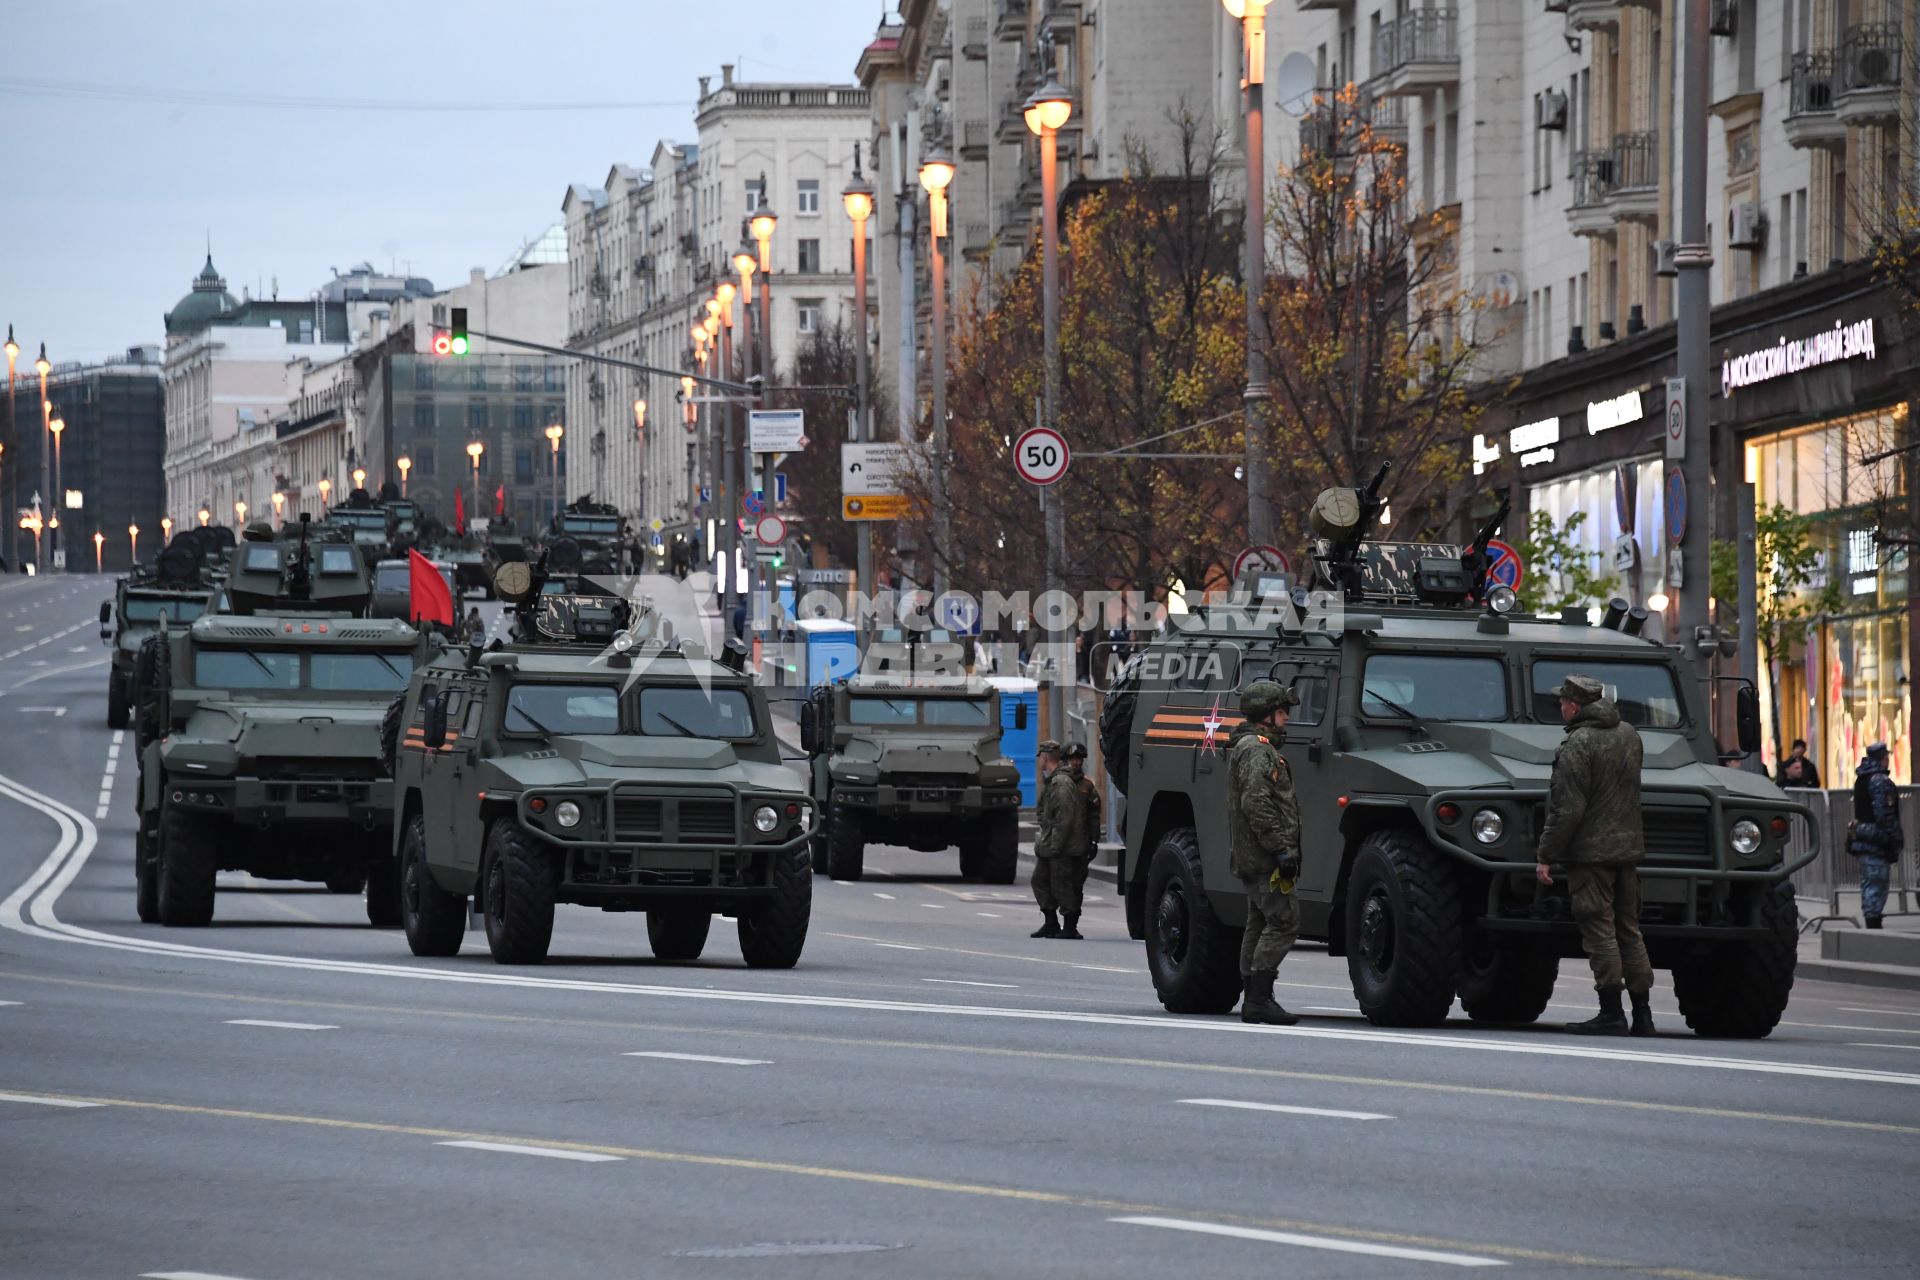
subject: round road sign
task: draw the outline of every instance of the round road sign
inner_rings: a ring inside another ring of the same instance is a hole
[[[785,540],[785,522],[778,516],[769,514],[761,517],[754,526],[754,537],[763,546],[777,546]]]
[[[1487,545],[1489,560],[1487,575],[1490,582],[1504,585],[1517,591],[1524,578],[1524,564],[1518,553],[1510,544],[1498,539],[1490,539]]]
[[[1667,480],[1665,510],[1668,536],[1672,544],[1677,547],[1683,541],[1688,519],[1688,496],[1683,472],[1677,469],[1670,471]]]
[[[1291,574],[1291,566],[1288,558],[1283,552],[1269,545],[1254,545],[1246,548],[1236,556],[1232,566],[1231,576],[1237,580],[1252,571],[1285,574]]]
[[[1070,463],[1070,450],[1064,438],[1058,431],[1045,427],[1034,427],[1018,438],[1014,448],[1016,469],[1021,478],[1036,485],[1051,485],[1063,477]]]

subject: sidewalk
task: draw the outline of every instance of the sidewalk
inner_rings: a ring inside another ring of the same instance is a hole
[[[1816,933],[1806,933],[1801,938],[1796,974],[1801,979],[1908,990],[1920,990],[1920,915],[1887,915],[1880,930],[1870,932],[1843,921],[1829,921]]]

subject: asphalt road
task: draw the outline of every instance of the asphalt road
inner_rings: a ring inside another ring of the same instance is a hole
[[[1425,1276],[1484,1266],[1524,1275],[1583,1273],[1676,1276],[1900,1275],[1920,1269],[1908,1219],[1920,1178],[1920,996],[1802,982],[1782,1028],[1762,1043],[1703,1042],[1685,1034],[1663,983],[1659,1040],[1588,1042],[1547,1030],[1376,1031],[1355,1016],[1343,963],[1304,949],[1285,964],[1280,999],[1309,1017],[1291,1030],[1162,1014],[1111,893],[1095,890],[1078,944],[1027,939],[1036,918],[1024,888],[987,889],[958,880],[950,857],[881,851],[862,884],[818,883],[807,955],[793,972],[748,971],[720,925],[700,964],[655,964],[640,919],[563,907],[551,964],[533,970],[496,967],[477,933],[453,960],[414,960],[398,932],[367,929],[359,899],[224,876],[214,927],[192,931],[138,925],[133,912],[131,743],[104,727],[106,661],[94,632],[101,578],[0,579],[0,1263],[0,1277],[214,1276],[259,1280],[350,1277],[1144,1276]],[[1586,1017],[1592,992],[1569,963],[1550,1017]]]

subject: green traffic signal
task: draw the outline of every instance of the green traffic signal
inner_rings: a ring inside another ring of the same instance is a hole
[[[450,339],[449,346],[450,353],[455,356],[465,356],[469,350],[469,339],[463,334],[456,334]]]
[[[454,307],[450,313],[450,341],[449,346],[451,354],[455,356],[466,356],[470,348],[468,329],[468,310],[462,307]]]

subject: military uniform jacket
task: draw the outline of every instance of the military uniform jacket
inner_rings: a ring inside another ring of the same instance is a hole
[[[1275,744],[1271,727],[1243,722],[1230,734],[1228,811],[1232,874],[1241,879],[1267,880],[1277,869],[1280,857],[1300,851],[1299,811],[1287,763]]]
[[[1101,829],[1101,800],[1098,788],[1094,781],[1083,774],[1074,774],[1074,780],[1084,806],[1084,852],[1086,856],[1096,856]]]
[[[1898,791],[1887,770],[1875,764],[1863,763],[1858,768],[1853,795],[1854,820],[1848,851],[1855,856],[1875,855],[1897,859],[1904,844],[1904,834],[1898,808]]]
[[[1083,856],[1085,852],[1085,806],[1079,790],[1069,770],[1061,766],[1043,782],[1037,812],[1039,832],[1035,845],[1035,857],[1042,859],[1066,856]]]
[[[1556,752],[1545,821],[1536,856],[1538,861],[1553,865],[1631,865],[1644,858],[1641,806],[1642,745],[1636,729],[1623,722],[1614,703],[1603,699],[1583,707],[1566,726],[1566,738]]]

